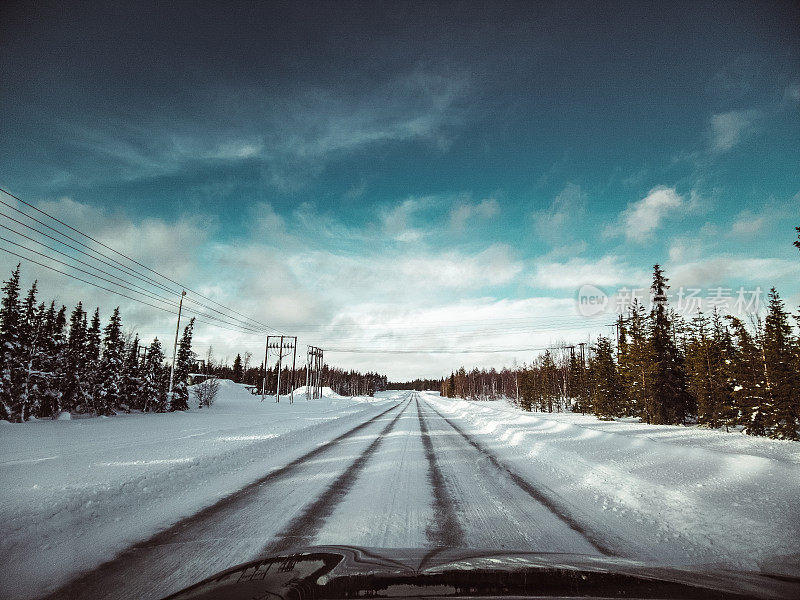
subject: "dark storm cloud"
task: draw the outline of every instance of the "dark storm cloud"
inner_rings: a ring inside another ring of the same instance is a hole
[[[209,186],[224,187],[226,179],[280,191],[293,191],[319,176],[330,162],[379,145],[422,143],[427,153],[445,152],[460,135],[468,148],[503,144],[513,162],[517,146],[563,138],[571,144],[607,146],[615,140],[603,130],[619,131],[625,140],[648,139],[650,130],[631,131],[633,119],[643,125],[673,124],[687,115],[668,113],[676,101],[694,105],[718,67],[701,61],[706,54],[737,46],[737,27],[747,36],[748,5],[731,5],[720,18],[728,35],[711,38],[716,48],[705,48],[710,5],[691,4],[659,14],[640,8],[638,4],[561,3],[299,2],[53,3],[4,4],[2,24],[2,136],[7,142],[0,152],[21,191],[44,194],[127,189],[132,199],[157,188],[188,197]],[[786,34],[788,9],[767,14],[762,23],[769,46]],[[682,66],[695,62],[700,68],[687,72]]]

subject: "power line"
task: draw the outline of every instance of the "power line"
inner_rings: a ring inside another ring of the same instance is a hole
[[[31,230],[75,251],[84,256],[113,268],[127,276],[132,276],[146,283],[149,283],[160,289],[172,294],[177,294],[177,292],[149,277],[143,277],[134,272],[128,272],[130,269],[112,258],[105,255],[74,239],[23,213],[20,213],[47,227],[59,234],[87,248],[88,249],[117,263],[116,265],[91,255],[86,252],[14,218],[0,211],[0,215]],[[49,246],[38,240],[0,223],[0,227],[8,230],[26,239],[30,240],[64,256],[102,272],[123,281],[127,284],[137,287],[151,293],[149,290],[124,279],[117,275],[114,275],[84,261]],[[191,302],[226,318],[231,320],[240,322],[249,329],[256,329],[251,324],[244,320],[236,317],[232,317],[193,299],[190,299]],[[203,314],[193,309],[191,309],[199,314]],[[209,315],[209,318],[216,318]],[[0,199],[0,203],[5,204]]]
[[[123,293],[118,290],[111,289],[106,287],[43,263],[29,257],[27,257],[0,246],[0,250],[29,262],[40,266],[103,290],[140,303],[147,306],[172,314],[174,310],[163,307]],[[218,324],[196,319],[197,322],[216,327],[237,333],[256,333],[260,334],[262,332],[248,331],[226,327]],[[103,279],[93,274],[89,273],[90,276]],[[76,269],[77,268],[71,265],[66,266]],[[61,262],[51,258],[49,259],[60,263]],[[202,315],[207,319],[210,315]],[[120,285],[113,282],[110,282],[114,285]]]
[[[278,331],[274,328],[241,313],[187,287],[119,251],[42,210],[30,203],[1,188],[1,192],[92,241],[133,263],[186,290],[220,307],[226,311],[244,318],[244,320],[224,314],[217,309],[212,308],[193,300],[197,304],[224,316],[245,323],[250,322],[267,329]],[[4,205],[60,235],[74,242],[96,254],[113,261],[127,271],[125,275],[132,275],[139,279],[143,279],[171,293],[177,294],[178,292],[147,276],[139,273],[130,267],[107,255],[102,253],[59,230],[28,214],[7,202],[0,200],[0,204]],[[2,215],[26,227],[33,229],[39,233],[84,254],[86,253],[71,246],[7,215]]]
[[[423,348],[411,350],[412,349],[369,349],[347,348],[324,348],[324,352],[345,353],[372,354],[466,354],[489,353],[511,353],[561,349],[568,348],[569,344],[564,346],[532,347],[498,349],[496,348],[470,349],[451,350],[449,349],[427,349]]]
[[[168,305],[172,303],[171,299],[159,295],[146,290],[142,292],[122,284],[117,281],[111,280],[47,255],[32,249],[19,243],[0,236],[0,240],[7,242],[34,254],[83,273],[124,289],[128,291],[142,295],[149,299],[167,303]],[[227,325],[238,327],[251,332],[258,332],[257,330],[226,321],[218,317],[211,315],[189,308],[187,310],[205,318],[219,321]],[[106,274],[108,273],[92,265],[86,265],[90,268]],[[66,254],[67,258],[86,264]]]

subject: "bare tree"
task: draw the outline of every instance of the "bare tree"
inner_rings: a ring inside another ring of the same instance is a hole
[[[215,377],[210,377],[202,382],[191,387],[191,391],[198,403],[199,408],[212,406],[216,398],[220,385],[219,380]]]

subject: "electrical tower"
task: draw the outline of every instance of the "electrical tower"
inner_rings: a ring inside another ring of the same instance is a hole
[[[317,399],[321,397],[323,358],[323,349],[313,346],[308,346],[307,353],[306,376],[306,396],[307,400],[313,399]]]
[[[293,359],[292,363],[290,387],[290,403],[293,403],[293,396],[295,381],[296,355],[297,336],[285,336],[266,336],[266,340],[264,366],[264,376],[262,390],[262,402],[266,396],[266,389],[268,362],[270,349],[276,350],[277,354],[277,361],[276,365],[277,371],[276,393],[275,394],[276,402],[280,402],[282,359],[291,351]]]

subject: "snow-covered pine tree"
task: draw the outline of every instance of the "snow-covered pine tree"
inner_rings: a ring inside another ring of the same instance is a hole
[[[232,375],[233,381],[237,383],[241,383],[242,379],[243,372],[242,361],[240,354],[237,354],[233,364],[233,370]]]
[[[773,438],[798,440],[798,426],[800,422],[800,375],[797,370],[793,349],[792,327],[789,322],[789,316],[785,309],[784,304],[776,290],[772,288],[769,293],[769,305],[764,327],[763,346],[765,377],[772,410],[768,420]]]
[[[103,333],[103,348],[95,397],[96,412],[100,415],[110,415],[115,414],[115,410],[120,408],[123,398],[124,342],[122,331],[119,307],[116,307]]]
[[[543,356],[541,366],[542,387],[541,406],[541,411],[553,412],[554,402],[558,397],[558,388],[556,380],[556,367],[550,350],[546,350]]]
[[[143,411],[163,412],[167,411],[167,396],[168,374],[164,364],[165,357],[159,340],[155,338],[148,349],[144,364],[142,377],[143,377],[144,402]]]
[[[582,361],[580,356],[573,352],[569,358],[568,376],[570,395],[575,401],[574,411],[579,411],[584,414],[593,411],[592,398],[588,384],[588,378],[586,366]]]
[[[80,301],[70,315],[69,324],[69,332],[66,343],[66,367],[65,374],[61,384],[61,409],[68,411],[77,411],[82,406],[88,405],[82,384],[82,377],[85,371],[85,366],[87,331],[86,314]]]
[[[100,366],[101,334],[99,308],[96,308],[89,326],[86,332],[86,337],[84,359],[84,370],[81,376],[82,385],[84,392],[84,396],[88,401],[85,410],[95,412],[95,414],[101,414],[98,410],[97,386],[100,380]]]
[[[12,387],[16,402],[18,403],[22,421],[38,414],[41,406],[40,370],[41,356],[43,352],[43,340],[44,304],[37,306],[36,298],[38,283],[34,281],[27,295],[22,303],[18,353],[17,358],[17,368],[12,371]]]
[[[55,323],[50,335],[51,343],[49,349],[48,369],[51,374],[51,378],[48,393],[49,403],[52,409],[51,416],[56,417],[61,411],[61,382],[65,380],[68,372],[67,365],[66,310],[66,306],[62,305],[56,314]]]
[[[598,417],[608,419],[623,415],[626,402],[626,396],[623,384],[613,357],[613,348],[609,339],[601,335],[593,347],[594,356],[590,359],[590,366],[592,386],[592,401],[594,412]]]
[[[617,324],[619,331],[619,353],[618,368],[626,393],[627,413],[642,418],[648,423],[652,422],[653,401],[652,396],[652,385],[655,363],[647,331],[647,317],[644,306],[635,298],[629,309],[627,321],[620,316]]]
[[[659,264],[655,264],[651,289],[653,296],[653,306],[650,317],[650,338],[653,362],[653,381],[652,394],[649,398],[652,402],[652,422],[656,424],[676,424],[683,423],[687,415],[694,410],[692,399],[687,391],[683,362],[674,343],[672,329],[667,308],[667,280]]]
[[[134,339],[129,342],[124,352],[122,405],[128,412],[132,409],[138,410],[142,410],[144,405],[144,386],[142,378],[142,366],[139,359],[139,351],[140,345],[138,335],[135,335]]]
[[[194,361],[194,354],[191,349],[194,320],[193,317],[185,328],[178,347],[175,368],[173,388],[173,394],[170,403],[170,411],[189,410],[188,401],[189,397],[188,388],[188,376]]]
[[[727,370],[726,356],[724,352],[724,335],[718,315],[715,311],[713,322],[700,312],[691,322],[692,335],[687,345],[686,358],[688,389],[693,396],[697,405],[698,422],[715,428],[723,424],[728,425],[731,401]]]
[[[766,435],[766,415],[769,411],[765,394],[764,372],[761,348],[740,319],[728,316],[733,335],[734,343],[731,349],[731,368],[733,405],[736,417],[736,423],[742,425],[745,433],[752,435]]]
[[[0,418],[19,423],[22,419],[19,405],[15,396],[14,384],[13,380],[19,364],[21,312],[19,297],[20,268],[19,263],[3,286],[3,296],[0,306]]]
[[[65,307],[56,312],[55,302],[51,301],[49,308],[44,312],[43,323],[42,348],[37,365],[41,397],[38,417],[57,417],[61,407],[61,381],[65,372],[65,362],[66,358],[64,329],[66,324]]]

